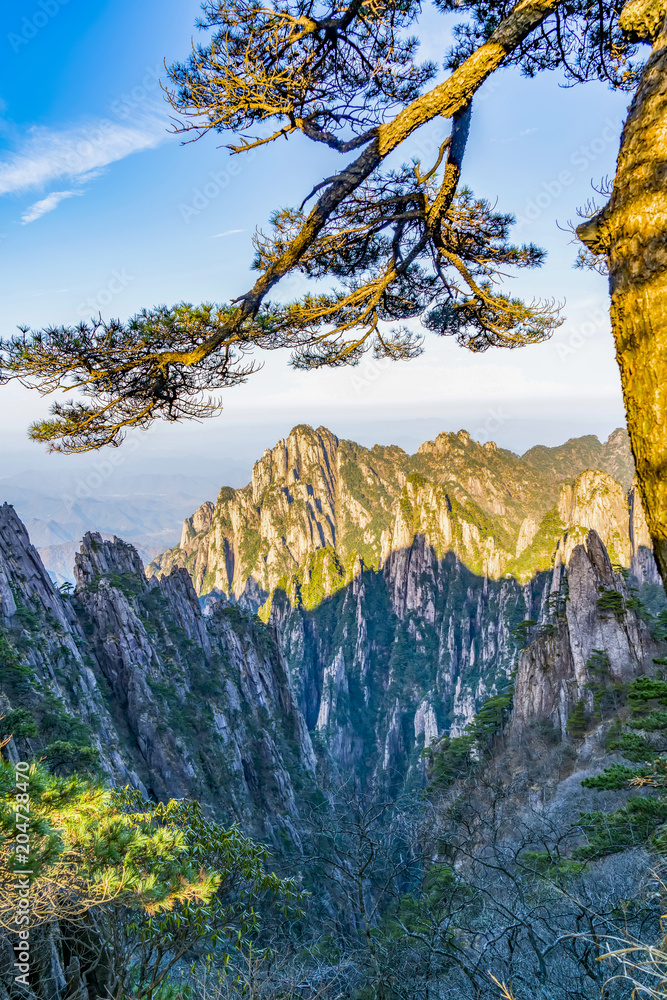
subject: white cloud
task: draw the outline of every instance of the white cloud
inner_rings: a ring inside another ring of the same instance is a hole
[[[55,209],[61,201],[76,195],[82,194],[84,192],[68,190],[70,191],[59,191],[53,192],[43,199],[38,201],[28,208],[21,218],[23,226],[38,219],[45,214]]]
[[[107,119],[101,119],[90,124],[62,130],[40,127],[32,128],[22,148],[0,162],[0,195],[15,193],[50,183],[62,178],[77,182],[91,179],[91,173],[136,152],[154,148],[168,137],[164,118],[158,115],[146,115],[130,126]]]
[[[241,229],[233,229],[221,233],[212,235],[211,238],[217,238],[224,237],[229,235],[234,234],[245,232],[245,230]]]

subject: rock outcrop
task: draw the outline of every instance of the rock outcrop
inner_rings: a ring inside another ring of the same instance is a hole
[[[198,593],[256,608],[278,637],[301,711],[342,767],[364,765],[388,773],[403,773],[428,741],[462,730],[487,696],[497,691],[515,667],[518,648],[515,630],[522,620],[544,620],[553,586],[554,560],[564,580],[573,558],[577,580],[579,550],[593,530],[616,567],[634,571],[640,584],[655,585],[657,579],[637,491],[627,488],[632,462],[625,432],[616,431],[603,446],[596,437],[573,439],[560,448],[532,449],[521,459],[489,442],[481,446],[465,432],[439,435],[410,456],[398,448],[362,448],[325,430],[300,426],[255,464],[251,483],[242,490],[222,489],[216,505],[206,504],[184,525],[182,544],[148,566],[149,577],[161,577],[176,566],[187,568]],[[591,460],[603,467],[586,468]]]
[[[27,531],[11,506],[5,503],[0,509],[0,705],[0,713],[12,723],[12,711],[21,710],[34,714],[47,741],[70,742],[75,730],[80,741],[86,733],[87,741],[98,750],[102,767],[113,780],[141,787],[141,783],[123,747],[106,701],[105,691],[88,651],[85,633],[69,599],[56,588],[29,539]],[[10,742],[8,752],[18,759],[18,751],[36,752],[40,742],[30,735],[35,729],[23,719],[20,727],[27,735]]]
[[[85,535],[76,562],[77,588],[71,595],[54,587],[13,508],[0,507],[0,708],[10,723],[19,722],[16,735],[9,745],[11,752],[49,757],[66,743],[71,755],[83,754],[89,744],[97,749],[101,767],[116,784],[131,784],[159,798],[179,797],[198,798],[211,815],[229,822],[238,821],[257,836],[278,843],[286,836],[298,844],[298,792],[314,783],[315,759],[306,724],[293,698],[287,669],[267,628],[232,607],[220,605],[204,616],[187,571],[179,569],[159,579],[146,580],[141,561],[133,547],[116,538],[109,542],[96,533]]]
[[[517,667],[515,723],[549,718],[563,730],[575,702],[590,699],[591,655],[603,651],[611,680],[640,673],[655,646],[637,611],[640,587],[657,601],[657,577],[638,495],[601,470],[578,469],[582,448],[575,442],[539,458],[549,474],[490,443],[479,445],[466,432],[440,435],[410,457],[397,448],[364,449],[325,430],[298,427],[255,465],[251,484],[243,490],[222,489],[216,504],[205,504],[183,525],[182,543],[144,573],[135,549],[120,540],[86,534],[76,561],[77,590],[69,597],[54,589],[14,514],[0,567],[0,599],[9,632],[16,631],[16,581],[26,578],[28,614],[50,615],[69,638],[72,676],[77,670],[92,686],[86,726],[104,720],[94,738],[107,771],[130,778],[158,797],[197,797],[216,815],[237,820],[262,837],[296,840],[300,795],[316,784],[316,759],[310,735],[327,765],[394,789],[421,766],[421,752],[444,736],[460,734],[487,698],[503,689]],[[563,482],[566,462],[578,472]]]
[[[534,721],[549,720],[565,735],[568,719],[576,703],[581,699],[592,715],[595,684],[625,683],[642,674],[652,672],[652,661],[659,651],[647,625],[637,613],[625,577],[613,569],[607,550],[597,532],[590,529],[584,542],[571,549],[567,565],[562,564],[559,552],[549,591],[557,597],[565,593],[546,628],[542,627],[528,648],[519,656],[514,696],[512,726],[515,730]]]
[[[550,565],[555,543],[565,530],[595,528],[610,548],[612,559],[628,566],[633,552],[627,494],[633,464],[624,430],[615,431],[603,446],[595,437],[575,439],[558,448],[533,448],[522,459],[490,442],[480,445],[466,432],[439,435],[410,456],[398,447],[365,447],[339,439],[329,431],[300,425],[255,464],[249,486],[238,490],[223,487],[215,505],[207,501],[184,524],[180,545],[159,556],[148,568],[148,576],[168,574],[175,565],[188,569],[199,597],[213,592],[256,610],[272,592],[296,573],[309,573],[320,550],[330,549],[351,578],[352,564],[361,559],[365,568],[379,570],[396,554],[408,548],[418,533],[440,558],[450,550],[471,572],[497,580],[508,573],[523,582]]]
[[[181,544],[149,564],[149,575],[168,573],[174,565],[187,567],[199,596],[215,590],[243,604],[252,604],[251,591],[268,597],[281,580],[301,568],[319,549],[332,548],[344,567],[359,557],[366,567],[379,569],[393,550],[400,548],[423,526],[429,526],[429,539],[438,552],[453,550],[470,570],[498,577],[514,559],[521,528],[528,515],[538,524],[557,501],[560,485],[554,474],[543,475],[511,452],[473,441],[468,433],[442,434],[410,456],[398,447],[365,447],[339,439],[325,428],[297,427],[254,465],[251,484],[241,490],[222,489],[214,506],[206,502],[184,525]]]

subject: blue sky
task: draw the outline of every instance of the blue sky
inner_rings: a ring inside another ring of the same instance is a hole
[[[3,336],[22,323],[36,326],[81,320],[95,313],[126,317],[143,306],[180,301],[223,301],[244,292],[252,279],[250,236],[276,206],[298,203],[311,186],[343,163],[337,155],[299,139],[263,149],[250,160],[231,158],[215,135],[184,146],[168,132],[168,112],[158,85],[164,62],[187,56],[199,4],[186,0],[93,0],[16,0],[0,17],[0,239]],[[263,371],[226,395],[223,415],[205,425],[159,426],[136,441],[127,462],[164,468],[176,461],[185,469],[239,459],[247,463],[297,422],[324,423],[339,433],[371,444],[375,439],[411,447],[439,431],[467,426],[476,437],[491,437],[520,451],[536,442],[555,443],[577,433],[608,434],[624,417],[608,322],[606,280],[598,275],[574,270],[571,236],[560,229],[592,193],[591,183],[613,174],[621,124],[628,98],[597,85],[564,90],[553,73],[528,82],[511,70],[493,77],[476,100],[464,172],[465,183],[518,216],[516,238],[538,242],[550,252],[545,267],[509,283],[511,292],[566,300],[566,323],[549,344],[518,351],[470,355],[449,341],[428,336],[426,354],[411,364],[377,365],[370,361],[355,369],[313,373],[293,373],[284,354],[269,354]],[[49,402],[14,385],[0,390],[1,460],[6,470],[91,463],[89,458],[48,458],[24,437],[28,421],[46,410]],[[448,22],[427,8],[422,31],[423,54],[440,62],[448,45]],[[429,157],[438,123],[414,135],[399,158]]]

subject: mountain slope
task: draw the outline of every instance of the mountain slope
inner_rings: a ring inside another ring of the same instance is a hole
[[[635,472],[627,431],[618,427],[603,444],[594,434],[568,440],[565,444],[555,447],[535,446],[523,454],[522,460],[546,477],[552,477],[560,481],[570,479],[588,469],[598,469],[606,472],[628,489],[634,480]]]
[[[65,766],[99,757],[102,770],[117,784],[129,783],[161,799],[172,797],[198,798],[211,814],[228,822],[238,821],[257,836],[278,842],[283,834],[297,842],[298,794],[314,784],[315,757],[303,718],[295,703],[284,663],[266,627],[233,608],[221,608],[204,617],[188,575],[180,569],[158,580],[147,581],[137,551],[117,538],[107,541],[95,534],[85,535],[76,562],[77,588],[69,597],[55,588],[13,507],[0,506],[0,715],[7,732],[16,732],[9,748],[22,759],[42,755]]]
[[[423,747],[444,733],[460,733],[486,698],[500,690],[515,667],[521,622],[548,618],[556,565],[566,565],[593,529],[617,565],[633,571],[639,583],[656,589],[658,580],[638,496],[603,471],[581,470],[588,460],[601,457],[622,467],[630,458],[623,432],[615,432],[603,446],[596,438],[582,438],[532,455],[529,462],[490,443],[480,446],[465,432],[439,435],[410,456],[397,447],[364,448],[321,429],[299,426],[254,466],[251,484],[240,490],[222,489],[216,504],[207,503],[185,522],[181,544],[147,567],[151,579],[177,567],[186,569],[208,607],[230,600],[257,611],[277,635],[301,712],[341,767],[362,768],[388,781],[409,771]]]
[[[223,487],[215,504],[205,503],[184,525],[180,545],[156,558],[148,568],[149,576],[169,572],[174,565],[187,568],[199,596],[216,591],[256,609],[278,584],[297,570],[319,549],[331,548],[347,572],[358,558],[366,568],[380,569],[393,549],[406,543],[406,537],[429,524],[439,552],[453,551],[472,572],[497,579],[508,571],[525,581],[543,562],[532,544],[546,515],[556,507],[563,479],[572,481],[585,467],[601,468],[586,462],[602,456],[607,464],[622,467],[625,473],[631,460],[622,432],[615,432],[603,447],[595,438],[583,438],[556,449],[533,449],[527,461],[489,442],[481,446],[466,432],[439,435],[411,456],[398,447],[373,446],[372,450],[338,438],[329,431],[300,425],[255,464],[250,485],[238,490]],[[553,514],[542,532],[560,533]],[[414,520],[415,502],[424,518],[418,523]]]

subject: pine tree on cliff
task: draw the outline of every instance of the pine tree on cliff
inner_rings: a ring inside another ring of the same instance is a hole
[[[70,978],[74,958],[82,995],[153,1000],[182,993],[170,982],[178,968],[184,992],[183,967],[201,968],[215,959],[223,970],[231,953],[252,944],[260,922],[258,907],[266,900],[280,903],[285,914],[299,900],[292,880],[281,879],[266,869],[267,851],[236,828],[226,829],[206,819],[198,803],[181,800],[155,804],[129,788],[114,791],[80,777],[56,778],[36,763],[22,768],[0,758],[0,935],[10,933],[30,957],[16,969],[14,951],[0,948],[0,991],[26,987],[24,995],[49,1000],[60,990],[54,986],[54,966],[60,963]]]
[[[583,699],[579,699],[575,704],[568,718],[566,726],[567,733],[574,738],[580,738],[585,735],[589,721],[587,716]]]
[[[559,311],[548,303],[525,303],[500,292],[499,283],[506,267],[538,267],[544,252],[532,244],[517,247],[509,241],[512,219],[460,185],[474,93],[500,65],[518,64],[527,75],[559,67],[572,82],[600,80],[636,93],[623,133],[617,172],[609,204],[578,230],[596,264],[609,268],[612,318],[634,456],[660,571],[667,577],[667,436],[663,431],[667,409],[667,345],[664,320],[667,274],[666,131],[667,0],[602,0],[594,6],[583,0],[435,0],[443,14],[457,13],[456,44],[448,60],[450,76],[435,85],[435,66],[416,61],[416,41],[405,33],[420,18],[418,0],[315,5],[278,0],[263,9],[239,0],[206,0],[203,26],[212,30],[211,41],[195,48],[188,62],[171,67],[171,103],[182,118],[182,131],[234,133],[232,152],[241,153],[299,133],[344,155],[357,153],[341,171],[315,185],[299,207],[274,213],[271,232],[255,235],[257,282],[230,305],[147,309],[127,323],[104,321],[22,334],[5,343],[5,375],[47,392],[74,386],[80,399],[53,405],[52,418],[32,426],[32,437],[71,453],[120,442],[128,427],[214,414],[218,405],[208,394],[244,381],[255,369],[247,354],[256,348],[290,347],[297,368],[354,364],[369,347],[377,356],[405,360],[422,352],[422,338],[400,324],[419,316],[426,328],[479,352],[494,346],[513,348],[543,341],[560,322]],[[387,169],[383,164],[419,127],[438,118],[452,119],[451,131],[432,162]],[[280,279],[296,269],[312,279],[334,278],[332,290],[313,292],[288,305],[273,305],[267,298]],[[644,67],[634,59],[641,42],[654,44]]]

